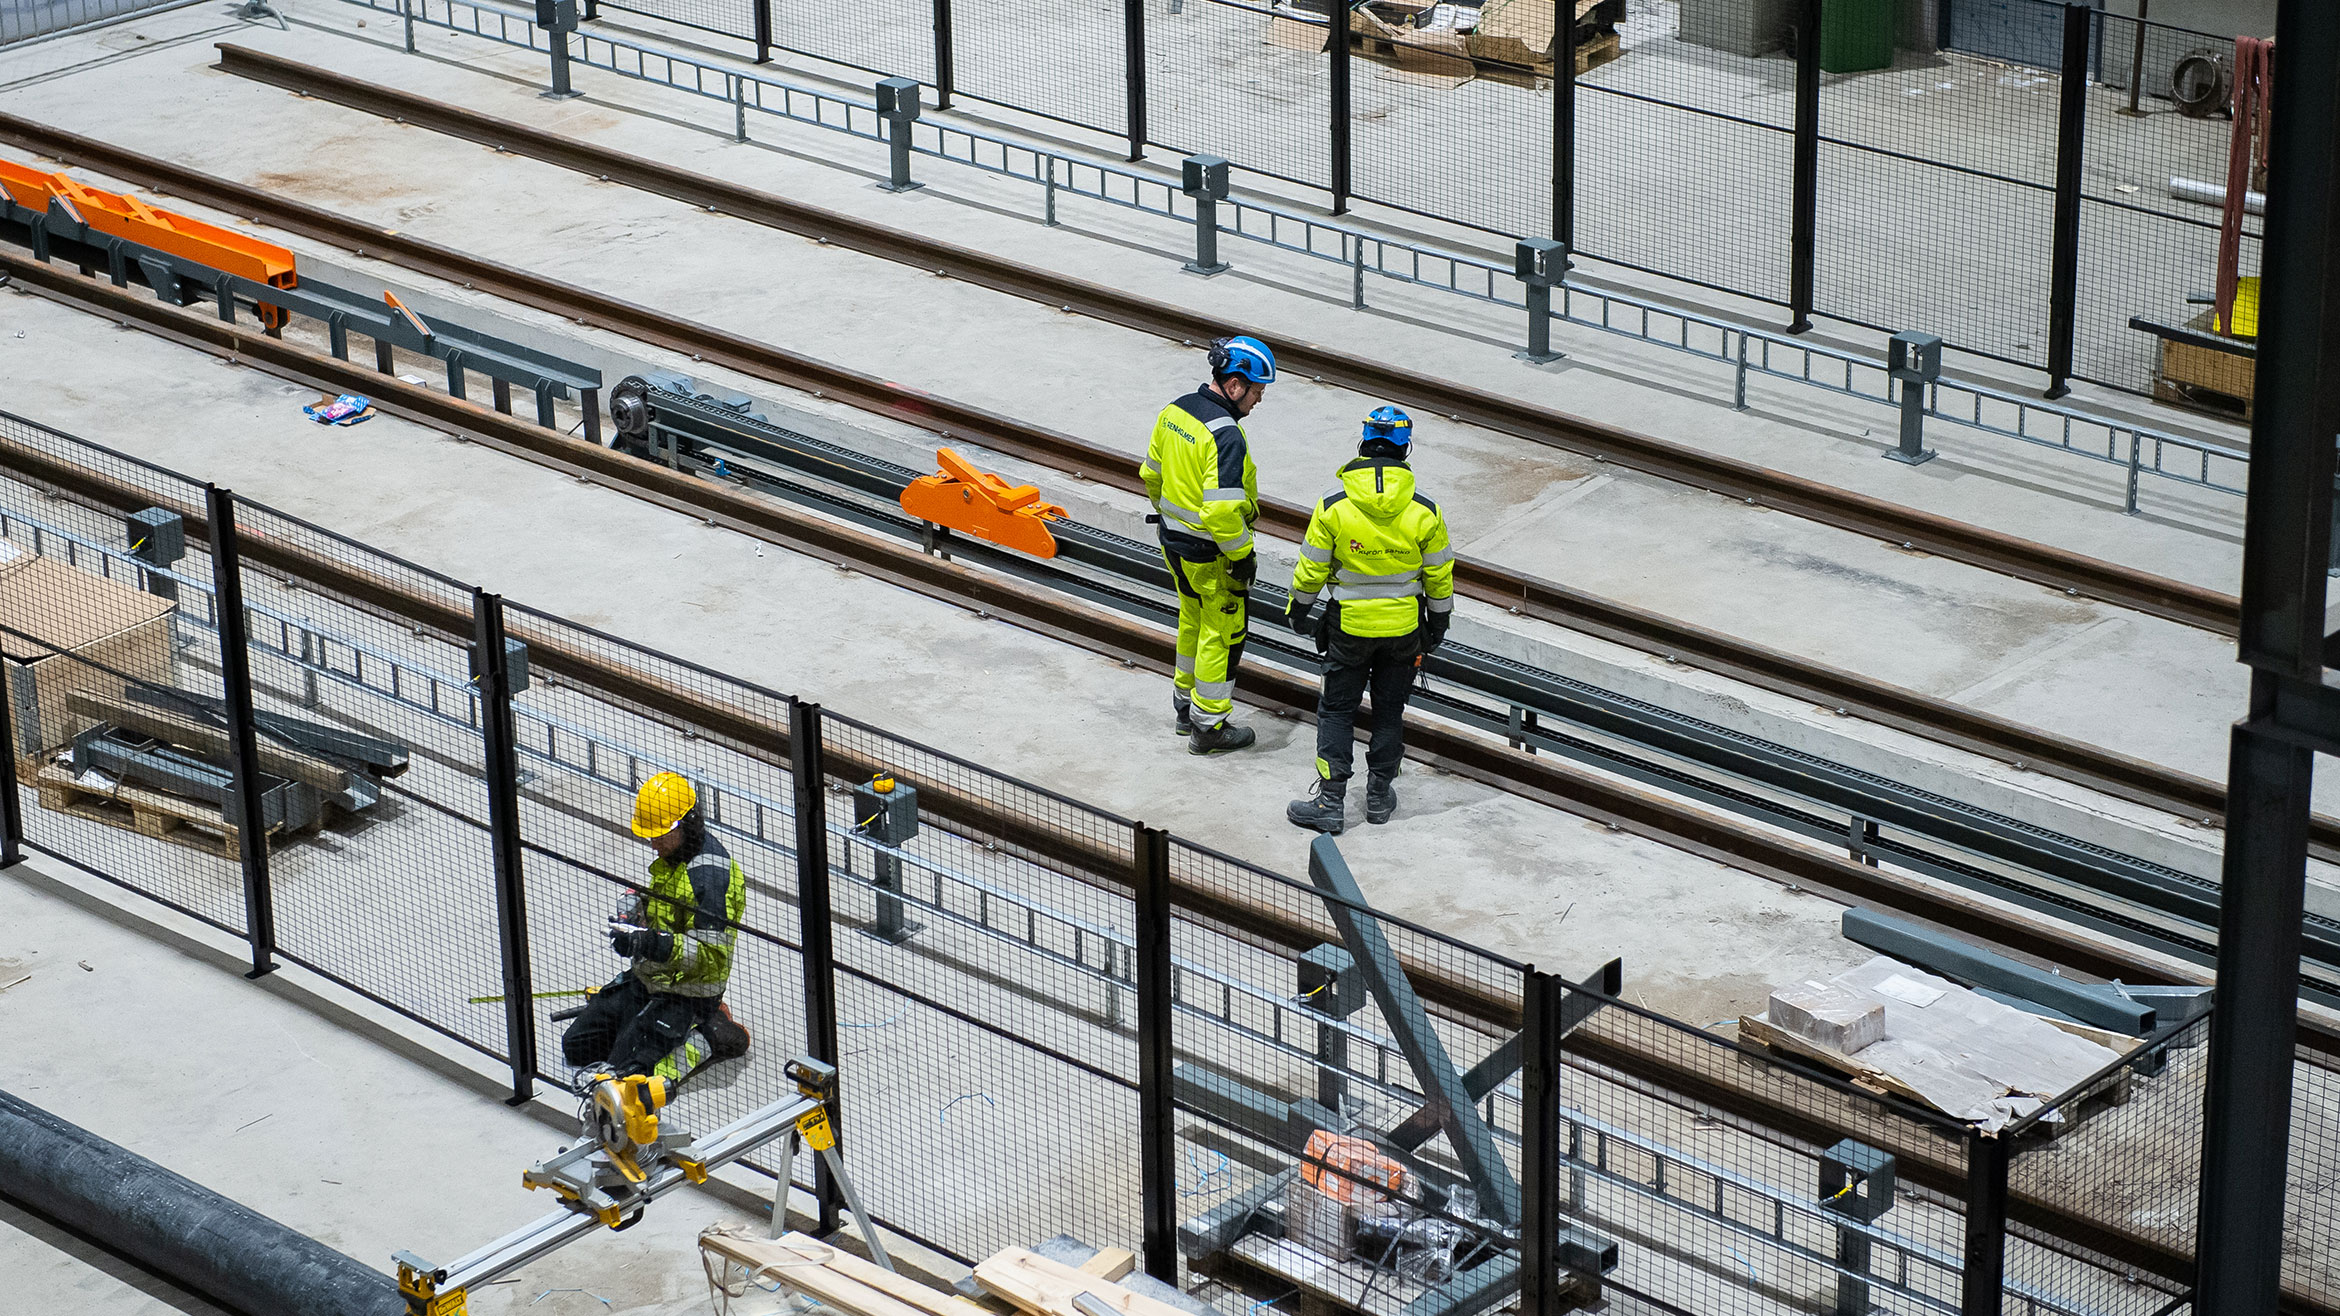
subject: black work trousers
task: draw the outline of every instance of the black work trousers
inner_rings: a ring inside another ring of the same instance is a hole
[[[747,1032],[721,1011],[721,996],[691,996],[653,992],[629,970],[595,993],[561,1039],[564,1059],[572,1067],[605,1064],[618,1075],[647,1074],[680,1043],[693,1027],[699,1027],[717,1058],[730,1058],[725,1053],[744,1054],[747,1048]]]
[[[1368,772],[1394,776],[1403,758],[1403,713],[1415,682],[1420,630],[1394,637],[1362,637],[1335,630],[1326,651],[1318,710],[1317,767],[1320,779],[1342,783],[1352,775],[1355,725],[1361,700],[1369,694],[1372,706],[1372,725],[1367,752]]]

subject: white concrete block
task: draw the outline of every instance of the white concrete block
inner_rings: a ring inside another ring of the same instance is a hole
[[[1885,1014],[1882,1004],[1842,986],[1809,980],[1773,989],[1769,999],[1770,1022],[1805,1039],[1848,1055],[1885,1038]]]

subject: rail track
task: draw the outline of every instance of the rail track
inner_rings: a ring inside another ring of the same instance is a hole
[[[1471,424],[2005,574],[2222,633],[2235,632],[2239,604],[2230,595],[1876,499],[1304,341],[1270,336],[1266,338],[1292,373],[1442,414]],[[586,174],[1128,328],[1186,342],[1205,342],[1226,332],[1221,321],[1170,304],[906,232],[525,125],[228,43],[218,44],[222,71]]]
[[[388,263],[862,409],[1128,492],[1141,488],[1129,456],[1085,440],[634,303],[17,116],[0,114],[2,141]],[[1457,589],[1466,596],[1535,618],[2192,819],[2222,817],[2226,795],[2220,784],[1714,631],[1466,556],[1457,561]],[[1307,508],[1264,499],[1260,528],[1295,541],[1305,529]],[[2340,861],[2340,820],[2319,818],[2313,836],[2318,857]],[[222,47],[239,60],[251,53]]]
[[[980,571],[863,530],[624,455],[202,313],[1,252],[0,269],[14,285],[325,391],[364,391],[384,410],[655,504],[1120,658],[1168,667],[1169,641],[1159,628],[1070,601],[1057,591]],[[1770,832],[1713,816],[1452,727],[1430,723],[1417,728],[1418,758],[1443,768],[1706,857],[1853,903],[1903,914],[2096,977],[2159,980],[2170,976],[2167,965],[2051,922],[1819,852]],[[1569,1047],[1584,1058],[1807,1142],[1826,1142],[1844,1126],[1837,1113],[1773,1090],[1758,1071],[1724,1060],[1640,1048],[1626,1035],[1592,1028],[1571,1036]],[[707,694],[538,636],[527,636],[532,665],[777,766],[788,760],[787,732]],[[1074,877],[1127,895],[1132,857],[941,785],[921,793],[921,807],[942,826],[1005,843]],[[469,638],[469,613],[293,544],[251,538],[244,547],[253,565],[461,643]],[[2018,1193],[2010,1208],[2013,1218],[2050,1236],[2181,1283],[2192,1273],[2192,1256],[2149,1237],[2076,1215],[2057,1202]],[[1191,914],[1286,949],[1312,948],[1328,936],[1320,922],[1248,901],[1237,891],[1180,879],[1174,897]],[[96,507],[125,513],[151,504],[151,492],[21,443],[0,439],[0,458],[11,473]],[[1419,991],[1439,1013],[1477,1027],[1508,1032],[1520,1026],[1515,1003],[1429,963],[1408,964]],[[1909,1180],[1948,1195],[1963,1191],[1963,1168],[1926,1138],[1889,1138]],[[1295,714],[1314,705],[1313,684],[1266,667],[1246,681],[1249,696]],[[2325,1064],[2340,1058],[2340,1031],[2309,1015],[2301,1020],[2301,1045]],[[2328,1308],[2287,1293],[2287,1311],[2330,1316]],[[841,779],[874,767],[832,752]],[[200,508],[188,510],[191,535],[204,532]]]

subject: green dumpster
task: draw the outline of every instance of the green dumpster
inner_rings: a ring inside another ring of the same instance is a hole
[[[1893,59],[1894,0],[1823,0],[1819,61],[1824,72],[1841,73],[1890,68]]]

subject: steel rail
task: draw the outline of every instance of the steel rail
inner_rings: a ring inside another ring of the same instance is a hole
[[[543,275],[487,259],[71,132],[0,112],[0,140],[143,185],[156,194],[179,197],[434,277],[914,425],[1127,492],[1143,492],[1130,457],[1100,445]],[[2217,783],[1563,585],[1463,555],[1457,559],[1457,590],[1467,597],[1942,743],[2195,820],[2223,817],[2226,792]],[[1293,541],[1303,534],[1309,509],[1269,498],[1262,502],[1261,528]],[[2340,861],[2340,820],[2318,819],[2314,837],[2319,857]]]
[[[338,392],[363,388],[381,409],[687,515],[965,607],[974,607],[1104,654],[1167,668],[1171,643],[1157,628],[1071,603],[1052,591],[992,577],[879,537],[626,456],[236,325],[0,252],[0,271],[22,288],[301,383]],[[2094,976],[2141,980],[2171,977],[2167,966],[2048,922],[1806,848],[1799,844],[1455,729],[1424,727],[1417,757],[1436,766],[1725,864],[1868,907],[1887,909]],[[1922,1119],[1898,1137],[1845,1094],[1841,1119],[1815,1105],[1811,1090],[1786,1091],[1721,1048],[1649,1047],[1624,1030],[1587,1026],[1563,1043],[1575,1056],[1672,1093],[1818,1145],[1855,1126],[1902,1158],[1906,1178],[1949,1194],[1964,1191],[1964,1168]],[[787,763],[787,730],[714,697],[530,633],[531,661],[547,672],[767,762]],[[944,824],[998,841],[1105,890],[1129,894],[1129,856],[1118,848],[1002,810],[978,797],[942,789],[921,793],[922,808]],[[469,620],[460,609],[368,574],[361,567],[256,536],[244,545],[251,563],[370,611],[460,639]],[[1181,912],[1286,950],[1309,949],[1329,938],[1329,923],[1252,903],[1236,891],[1179,877],[1173,885]],[[2010,1211],[2022,1223],[2173,1280],[2191,1274],[2191,1255],[2019,1193]],[[9,439],[0,446],[10,473],[113,511],[151,506],[154,493]],[[1485,1029],[1520,1027],[1516,1000],[1409,958],[1407,976],[1442,1013]],[[1313,708],[1313,683],[1267,668],[1251,694],[1274,708]],[[2301,1046],[2322,1056],[2340,1056],[2340,1031],[2312,1017],[2301,1019]],[[876,769],[831,749],[835,775],[844,778]],[[191,534],[203,530],[199,507],[188,516]]]
[[[1264,335],[1290,373],[1424,409],[1493,430],[1940,556],[2225,634],[2235,632],[2239,606],[2234,596],[1851,492],[1304,341]],[[1226,327],[1211,316],[698,174],[682,167],[595,146],[533,127],[227,43],[218,44],[222,71],[586,174],[1142,332],[1199,344],[1222,335]]]

